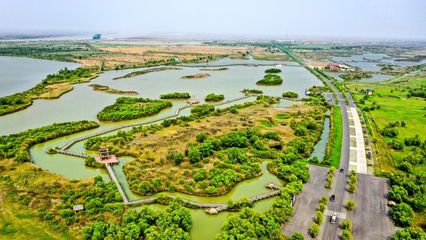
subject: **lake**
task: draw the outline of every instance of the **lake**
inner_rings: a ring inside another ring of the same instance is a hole
[[[74,69],[80,66],[79,64],[75,63],[55,61],[18,57],[0,56],[0,97],[6,96],[32,88],[39,83],[49,74],[55,73],[64,68]]]

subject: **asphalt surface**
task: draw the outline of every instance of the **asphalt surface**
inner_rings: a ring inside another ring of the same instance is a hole
[[[358,191],[350,196],[351,199],[355,200],[356,206],[354,210],[348,213],[348,218],[352,220],[353,224],[353,228],[352,233],[355,239],[360,239],[379,240],[390,239],[395,231],[395,228],[388,214],[390,209],[387,205],[387,201],[386,197],[389,189],[390,183],[388,179],[376,177],[364,174],[358,174]]]
[[[389,180],[362,174],[358,174],[358,188],[356,193],[352,194],[346,191],[346,185],[348,181],[349,172],[350,134],[348,116],[346,107],[357,107],[349,93],[346,96],[348,100],[347,105],[341,92],[328,80],[324,78],[325,83],[337,94],[337,101],[342,113],[342,126],[343,130],[341,155],[339,168],[344,169],[344,173],[340,173],[337,169],[333,182],[330,195],[335,194],[335,202],[328,202],[328,210],[344,214],[353,221],[353,238],[362,240],[367,239],[389,239],[395,230],[393,225],[388,216],[389,208],[388,210],[386,197],[389,187]],[[312,222],[316,205],[308,204],[304,206],[303,202],[300,204],[295,204],[296,210],[293,220],[284,226],[283,233],[289,235],[296,231],[300,232],[306,237],[306,232]],[[331,240],[340,239],[341,230],[339,226],[342,220],[338,218],[336,224],[331,224],[328,216],[321,225],[320,233],[317,239]],[[304,185],[309,188],[307,192],[314,191],[313,193],[308,193],[307,197],[321,196],[324,190],[324,185],[320,184]],[[347,213],[343,203],[349,199],[354,199],[357,206],[354,211]],[[299,227],[299,223],[308,224],[303,227]],[[302,65],[309,68],[305,63],[301,62]],[[312,177],[316,177],[314,173]]]
[[[283,226],[282,231],[283,234],[289,236],[295,232],[299,232],[304,235],[305,239],[309,239],[308,230],[312,223],[315,215],[315,211],[319,201],[323,194],[329,194],[328,192],[329,190],[324,188],[328,172],[328,168],[324,167],[314,166],[309,166],[310,174],[310,180],[304,185],[303,189],[296,199],[295,206],[295,211],[294,215],[289,222],[288,222]]]

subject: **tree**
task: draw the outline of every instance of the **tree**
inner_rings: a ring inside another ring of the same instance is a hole
[[[318,236],[319,232],[319,225],[315,223],[313,223],[309,229],[308,232],[311,237],[316,238],[314,237]]]
[[[353,238],[353,237],[350,231],[346,229],[345,228],[342,232],[342,240],[352,240]]]
[[[346,221],[345,219],[342,223],[342,228],[350,231],[352,230],[352,223],[351,221],[346,219]]]
[[[389,198],[394,201],[398,203],[403,202],[404,200],[408,198],[408,194],[407,190],[403,187],[398,185],[393,185],[391,188],[391,189],[388,194],[389,194]]]
[[[303,235],[299,232],[295,232],[290,238],[289,240],[304,240],[304,239]]]
[[[406,227],[411,226],[413,220],[414,214],[413,210],[412,209],[408,204],[404,203],[400,203],[393,207],[391,211],[391,217],[397,226]]]
[[[355,202],[352,200],[348,200],[346,203],[345,207],[346,207],[348,211],[350,211],[354,209],[355,207]]]
[[[322,224],[321,223],[323,220],[323,213],[320,211],[316,211],[315,216],[314,222],[318,224]]]
[[[404,228],[399,230],[393,235],[392,240],[413,240],[422,239],[420,240],[426,239],[426,234],[423,230],[419,228],[410,227],[408,228]]]

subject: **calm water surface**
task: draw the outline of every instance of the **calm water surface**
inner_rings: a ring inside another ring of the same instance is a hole
[[[0,56],[0,97],[9,95],[26,90],[31,88],[40,82],[49,74],[55,73],[66,67],[69,69],[74,69],[80,66],[79,64],[75,63],[55,61],[18,57]]]

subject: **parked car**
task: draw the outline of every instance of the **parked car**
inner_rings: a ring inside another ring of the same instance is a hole
[[[330,219],[330,223],[333,224],[335,224],[337,219],[337,216],[335,212],[331,217]]]

